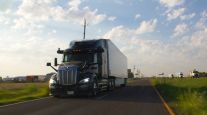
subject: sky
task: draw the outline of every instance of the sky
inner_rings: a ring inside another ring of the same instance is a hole
[[[182,72],[186,75],[194,69],[207,72],[207,0],[120,0],[0,0],[0,7],[0,76],[37,75],[45,74],[53,71],[50,67],[46,67],[46,62],[53,62],[54,57],[58,57],[58,61],[61,62],[62,56],[55,53],[58,48],[64,49],[69,46],[70,41],[75,40],[79,40],[83,38],[83,19],[85,18],[87,22],[86,39],[96,39],[100,38],[109,39],[128,57],[128,68],[137,67],[146,76],[152,76],[164,72],[166,76],[167,74]]]

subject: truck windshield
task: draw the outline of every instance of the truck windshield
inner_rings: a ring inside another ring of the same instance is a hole
[[[87,54],[83,53],[85,54],[81,53],[79,54],[64,54],[63,61],[63,62],[67,62],[78,61],[85,62],[86,61],[88,63],[93,63],[94,61],[94,54]]]

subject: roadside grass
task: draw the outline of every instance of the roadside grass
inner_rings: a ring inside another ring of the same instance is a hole
[[[129,84],[131,83],[135,83],[140,79],[136,78],[138,79],[132,78],[128,78],[127,80],[127,84],[128,82]]]
[[[48,84],[46,83],[0,83],[0,105],[2,105],[16,102],[28,100],[35,99],[42,97],[48,96]]]
[[[158,90],[163,97],[167,102],[172,109],[173,109],[176,114],[181,115],[206,115],[207,113],[207,78],[200,78],[196,79],[190,78],[157,78],[151,80],[153,84]]]

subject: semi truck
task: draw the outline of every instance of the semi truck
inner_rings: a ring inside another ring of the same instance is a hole
[[[92,96],[96,96],[98,92],[112,90],[116,87],[125,86],[127,82],[127,59],[125,55],[108,39],[97,39],[93,40],[78,40],[70,42],[68,49],[62,50],[58,47],[57,53],[63,56],[61,64],[58,64],[57,58],[55,58],[53,67],[49,61],[46,65],[53,68],[57,73],[50,78],[49,83],[50,94],[55,97],[59,97],[63,95],[79,95],[84,94]],[[59,66],[57,70],[54,66],[55,66]]]

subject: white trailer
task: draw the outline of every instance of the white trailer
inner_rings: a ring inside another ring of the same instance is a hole
[[[117,86],[124,85],[126,84],[127,76],[128,78],[127,73],[127,57],[110,41],[112,40],[107,40],[108,48],[108,57],[109,61],[108,59],[109,71],[109,76],[114,76],[115,78],[115,85]]]

